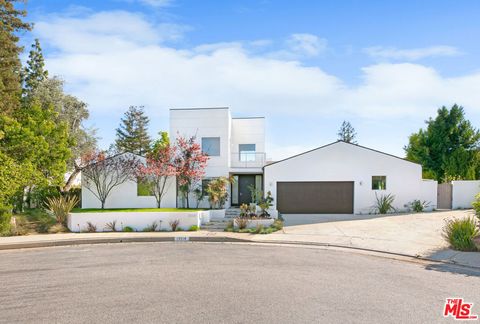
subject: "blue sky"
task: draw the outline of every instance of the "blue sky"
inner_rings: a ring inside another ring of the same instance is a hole
[[[480,126],[480,73],[479,69],[480,3],[476,1],[223,1],[147,0],[71,1],[30,0],[27,6],[30,21],[35,22],[35,29],[28,37],[38,37],[43,45],[50,73],[65,78],[67,90],[88,103],[91,111],[90,124],[98,128],[102,146],[107,147],[112,141],[121,116],[129,105],[144,105],[151,119],[151,134],[168,128],[168,107],[229,106],[235,116],[267,116],[267,152],[274,160],[336,140],[336,131],[345,118],[357,129],[359,143],[397,155],[403,155],[402,147],[407,143],[409,134],[423,126],[423,121],[434,114],[439,105],[462,104],[476,128]]]

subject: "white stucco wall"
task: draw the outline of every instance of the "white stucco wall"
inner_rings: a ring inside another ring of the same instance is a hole
[[[430,210],[436,208],[437,204],[437,192],[438,182],[434,180],[424,179],[421,183],[421,188],[419,197],[417,199],[427,202],[428,206],[428,210]]]
[[[170,138],[173,143],[179,135],[188,138],[195,135],[200,146],[202,137],[220,137],[220,156],[210,156],[206,170],[206,177],[215,177],[228,175],[229,170],[231,122],[230,112],[228,108],[211,108],[207,109],[170,109]]]
[[[264,172],[264,183],[266,191],[271,191],[276,203],[276,183],[283,181],[354,181],[354,213],[370,213],[375,202],[375,194],[395,194],[394,206],[400,210],[404,210],[406,204],[415,199],[430,200],[432,209],[436,204],[436,182],[422,181],[422,169],[420,165],[369,149],[341,142],[338,142],[309,152],[265,167]],[[372,176],[387,176],[386,190],[372,190]]]
[[[252,163],[248,165],[262,167],[265,159],[264,155],[265,151],[265,119],[261,117],[257,118],[232,118],[231,139],[231,147],[232,157],[231,155],[232,162],[231,167],[235,168],[239,165],[234,162],[239,160],[238,156],[240,144],[255,144],[255,150],[260,154],[256,154],[256,159],[259,159],[258,164]]]
[[[137,181],[128,181],[112,189],[112,190],[105,203],[105,208],[156,208],[157,206],[156,200],[154,196],[137,196]],[[87,187],[87,181],[86,177],[81,177],[82,189],[82,203],[81,201],[82,208],[101,208],[101,202]],[[170,178],[167,183],[166,191],[163,198],[162,197],[161,207],[170,208],[176,208],[176,182],[175,178]],[[138,156],[137,157],[141,162],[145,163],[145,158]],[[96,187],[92,184],[90,188],[94,189]]]
[[[154,222],[157,222],[158,226],[157,230],[171,230],[170,222],[176,220],[180,221],[178,227],[184,230],[188,230],[192,225],[200,226],[209,216],[202,215],[209,211],[197,212],[114,212],[92,213],[71,213],[68,217],[68,228],[73,232],[80,232],[86,230],[88,221],[96,226],[98,232],[108,231],[105,224],[116,221],[116,227],[117,231],[122,231],[124,227],[128,226],[132,227],[135,231],[141,231],[146,227],[150,225]]]
[[[474,200],[476,195],[480,193],[480,180],[472,180],[470,181],[452,181],[452,209],[467,209],[472,208],[472,203]]]
[[[204,178],[211,178],[223,176],[228,177],[229,175],[231,131],[231,116],[228,108],[208,108],[204,109],[170,109],[170,138],[173,143],[179,135],[188,138],[195,135],[200,146],[202,137],[220,137],[220,156],[211,156],[208,161]],[[191,208],[196,206],[196,200],[194,195],[190,194],[189,199]],[[199,205],[200,208],[209,208],[209,204],[206,197]],[[183,206],[180,196],[178,199],[178,205]],[[199,182],[197,186],[202,185]]]

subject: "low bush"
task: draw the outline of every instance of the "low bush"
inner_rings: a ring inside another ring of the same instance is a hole
[[[90,222],[87,222],[87,226],[84,231],[84,232],[93,233],[97,231],[97,226]]]
[[[61,233],[65,233],[69,232],[68,228],[61,224],[58,223],[53,225],[48,229],[48,233],[52,234]],[[96,232],[96,227],[95,230]]]
[[[236,217],[235,220],[235,222],[237,226],[240,230],[244,229],[248,226],[249,220],[248,218],[244,217]]]
[[[6,207],[0,206],[0,236],[4,236],[11,235],[11,217],[12,217],[10,209]]]
[[[170,226],[172,231],[174,232],[176,231],[178,226],[180,222],[177,218],[176,220],[170,221],[169,224]]]
[[[143,229],[143,232],[153,232],[157,231],[158,226],[158,222],[156,221],[153,222],[153,223]]]
[[[284,225],[283,221],[279,219],[276,219],[272,225],[272,227],[274,227],[278,232],[278,230],[282,230],[283,229],[283,225]]]
[[[199,226],[195,225],[193,225],[187,230],[190,231],[198,231],[200,229]]]
[[[56,220],[53,216],[42,209],[27,209],[24,214],[24,215],[29,223],[32,230],[38,233],[48,233],[50,228],[51,227],[56,224]]]
[[[123,232],[134,232],[134,229],[133,228],[129,226],[125,226],[123,229]]]
[[[53,197],[47,198],[47,206],[49,210],[53,213],[58,223],[59,223],[65,226],[67,225],[67,221],[68,215],[78,202],[78,198],[75,196],[59,196],[57,197]]]
[[[475,244],[473,240],[479,234],[479,230],[477,226],[476,220],[472,217],[466,217],[461,219],[452,219],[446,220],[446,224],[444,225],[442,234],[445,239],[450,244],[453,249],[463,251],[477,251]]]
[[[395,199],[395,196],[391,194],[386,194],[388,195],[381,194],[379,197],[376,192],[375,194],[376,200],[374,207],[373,205],[373,212],[376,214],[386,214],[392,211],[396,211],[397,210],[393,207],[393,203]]]
[[[422,212],[427,208],[429,207],[430,203],[426,201],[422,201],[418,199],[417,199],[407,204],[407,207],[411,210],[415,212]]]
[[[179,227],[178,228],[177,226],[175,231],[183,231],[183,228]]]
[[[475,198],[474,202],[472,202],[472,206],[476,213],[477,219],[478,217],[480,221],[480,193],[476,195]]]
[[[108,231],[117,232],[116,225],[117,221],[115,219],[114,221],[106,223],[105,228]]]

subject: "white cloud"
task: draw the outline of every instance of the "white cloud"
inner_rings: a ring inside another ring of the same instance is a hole
[[[217,106],[231,106],[236,115],[247,115],[284,116],[287,122],[290,116],[304,116],[310,120],[336,116],[347,116],[387,120],[394,123],[399,118],[414,118],[420,122],[433,114],[437,107],[457,102],[473,110],[480,109],[479,72],[462,76],[446,78],[430,67],[409,63],[398,64],[388,63],[371,65],[361,70],[362,83],[353,87],[319,68],[306,66],[299,61],[274,58],[266,54],[255,54],[247,49],[255,43],[231,42],[201,45],[194,48],[179,50],[164,43],[170,37],[169,32],[138,14],[117,11],[97,13],[81,18],[57,16],[37,23],[35,31],[42,42],[56,49],[47,58],[47,66],[52,75],[59,75],[65,78],[69,90],[90,104],[93,118],[99,123],[117,121],[128,105],[144,105],[153,122],[166,119],[168,108],[192,106],[200,107]],[[297,152],[302,148],[293,146],[288,151]],[[279,153],[275,159],[287,156]],[[281,138],[275,138],[279,147]],[[283,150],[273,146],[279,152]]]
[[[440,45],[430,47],[407,49],[398,49],[394,47],[388,47],[378,46],[365,48],[364,52],[370,56],[379,59],[389,59],[400,60],[413,61],[418,60],[429,57],[450,56],[456,56],[462,54],[457,48],[450,46],[446,46]]]
[[[153,7],[164,7],[168,6],[172,4],[172,0],[138,0],[142,3]]]
[[[294,53],[307,56],[316,56],[325,51],[327,47],[327,41],[315,35],[304,33],[298,33],[296,34],[292,34],[287,41],[287,44],[291,51]]]

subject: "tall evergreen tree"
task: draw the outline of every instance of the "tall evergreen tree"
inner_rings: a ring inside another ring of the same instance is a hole
[[[29,54],[29,58],[27,61],[27,65],[23,72],[24,74],[25,89],[27,93],[34,91],[40,83],[48,78],[48,72],[45,68],[45,64],[43,55],[39,40],[35,38],[35,42],[36,43],[32,44],[32,48]]]
[[[342,125],[337,134],[338,136],[338,140],[340,140],[348,143],[357,144],[356,137],[357,135],[354,128],[353,127],[348,121],[343,121]]]
[[[11,0],[0,0],[0,78],[0,114],[9,114],[19,107],[21,92],[21,82],[20,78],[21,70],[21,62],[19,56],[23,49],[18,43],[19,40],[18,33],[31,30],[31,25],[21,19],[26,16],[26,11],[15,8],[14,4],[21,1]]]
[[[457,179],[463,179],[467,180],[479,178],[480,162],[480,132],[472,126],[471,122],[465,119],[463,107],[454,105],[449,109],[444,106],[437,111],[437,115],[435,119],[430,118],[426,123],[427,128],[413,134],[409,138],[409,143],[404,149],[407,155],[407,159],[422,164],[424,171],[424,177],[432,178],[438,181],[442,181],[446,182]]]
[[[148,134],[148,129],[149,119],[145,114],[143,106],[130,106],[128,110],[124,115],[124,118],[121,119],[121,123],[119,127],[116,131],[116,151],[125,152],[125,151],[140,155],[144,155],[150,150],[151,140]]]

